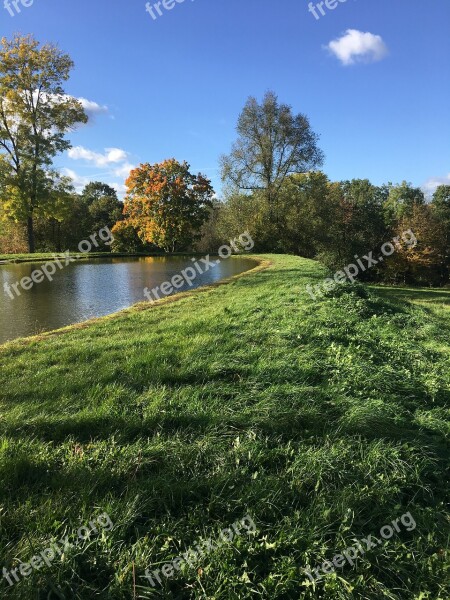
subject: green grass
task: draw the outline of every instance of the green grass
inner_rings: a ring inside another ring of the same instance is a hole
[[[450,309],[450,289],[428,288],[387,287],[383,286],[370,286],[374,289],[381,295],[390,299],[395,299],[399,301],[406,301],[431,310],[435,314],[445,318],[450,316],[448,312]]]
[[[368,291],[366,287],[345,285],[315,303],[305,292],[306,283],[319,283],[325,271],[313,261],[292,257],[271,256],[272,267],[206,291],[198,291],[171,302],[97,322],[90,327],[25,342],[19,341],[0,348],[0,565],[8,568],[46,548],[50,539],[74,531],[105,510],[116,528],[67,553],[48,569],[37,571],[11,588],[4,579],[0,591],[9,599],[118,599],[145,598],[233,600],[364,599],[445,600],[449,599],[447,484],[450,382],[450,324],[447,312],[433,312],[433,291],[425,307],[409,304],[415,294],[400,296],[397,290]],[[248,513],[253,517],[259,533],[240,537],[153,589],[142,577],[147,566],[154,570],[188,549],[201,537],[216,539],[217,533]],[[401,531],[313,587],[301,569],[315,567],[382,528],[409,510],[418,526],[412,531]]]

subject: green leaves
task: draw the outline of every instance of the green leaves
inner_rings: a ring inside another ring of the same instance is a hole
[[[30,251],[34,251],[33,226],[33,216],[37,213],[49,212],[53,195],[59,191],[60,182],[53,186],[48,171],[56,155],[70,148],[70,143],[64,135],[80,123],[86,123],[88,119],[80,102],[64,92],[63,83],[68,80],[73,63],[69,56],[63,53],[55,46],[48,44],[42,46],[31,36],[24,36],[17,34],[12,40],[2,39],[0,49],[0,167],[2,182],[0,186],[0,200],[7,216],[16,220],[28,220]]]

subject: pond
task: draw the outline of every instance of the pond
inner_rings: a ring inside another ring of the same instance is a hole
[[[26,290],[20,286],[11,287],[25,277],[30,279],[32,273],[43,268],[45,263],[23,263],[0,265],[0,344],[13,339],[29,336],[113,313],[126,308],[138,302],[148,301],[156,296],[147,292],[148,300],[144,295],[144,289],[153,290],[190,267],[189,276],[193,272],[195,264],[190,256],[174,257],[105,258],[75,261],[67,265],[62,261],[62,268],[57,268],[52,281],[45,277],[42,282],[24,286],[31,288]],[[173,293],[191,289],[227,278],[253,268],[256,264],[254,260],[238,257],[220,260],[215,256],[208,265],[196,259],[203,273],[196,276],[191,286],[179,277],[175,280],[178,287]],[[167,283],[163,288],[166,293],[170,287]],[[40,280],[35,274],[34,280]]]

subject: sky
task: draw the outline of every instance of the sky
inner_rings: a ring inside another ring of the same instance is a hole
[[[237,119],[249,95],[261,99],[268,89],[277,92],[280,101],[291,105],[295,113],[306,113],[326,155],[323,169],[332,180],[368,178],[375,184],[408,181],[430,192],[440,183],[450,183],[450,0],[313,0],[164,0],[156,9],[154,0],[111,0],[18,0],[19,13],[10,0],[0,0],[0,34],[10,39],[14,33],[32,33],[39,42],[53,42],[72,57],[76,65],[66,86],[67,93],[81,99],[90,117],[88,124],[69,134],[73,149],[57,158],[54,166],[73,178],[78,190],[90,181],[104,181],[124,193],[124,182],[131,168],[145,162],[155,163],[171,157],[189,162],[195,174],[200,171],[210,178],[219,196],[221,191],[219,156],[229,152],[236,137]]]

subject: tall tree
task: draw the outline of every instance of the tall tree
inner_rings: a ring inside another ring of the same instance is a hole
[[[143,164],[132,171],[126,182],[127,188],[124,210],[127,220],[137,231],[143,242],[154,244],[168,252],[187,248],[199,235],[200,228],[208,217],[208,209],[212,208],[213,189],[209,180],[201,174],[195,175],[189,172],[190,166],[187,162],[180,163],[173,158],[158,164]]]
[[[34,216],[45,211],[46,205],[54,200],[54,189],[49,183],[49,174],[53,159],[57,154],[70,148],[70,143],[65,136],[76,124],[87,122],[87,117],[80,102],[65,93],[63,83],[68,80],[73,63],[69,56],[50,44],[41,45],[31,36],[18,35],[11,40],[2,37],[0,48],[0,176],[3,180],[1,200],[5,201],[5,190],[8,201],[5,205],[5,212],[17,221],[25,221],[27,228],[29,252],[35,252],[34,231]]]
[[[265,192],[271,211],[278,198],[279,192],[285,180],[291,174],[308,172],[323,164],[323,154],[318,147],[318,136],[312,131],[308,118],[303,114],[294,114],[291,106],[279,103],[275,93],[269,90],[260,105],[254,97],[249,98],[239,118],[237,127],[238,139],[233,146],[230,155],[222,157],[222,177],[224,181],[241,190],[261,189]]]

